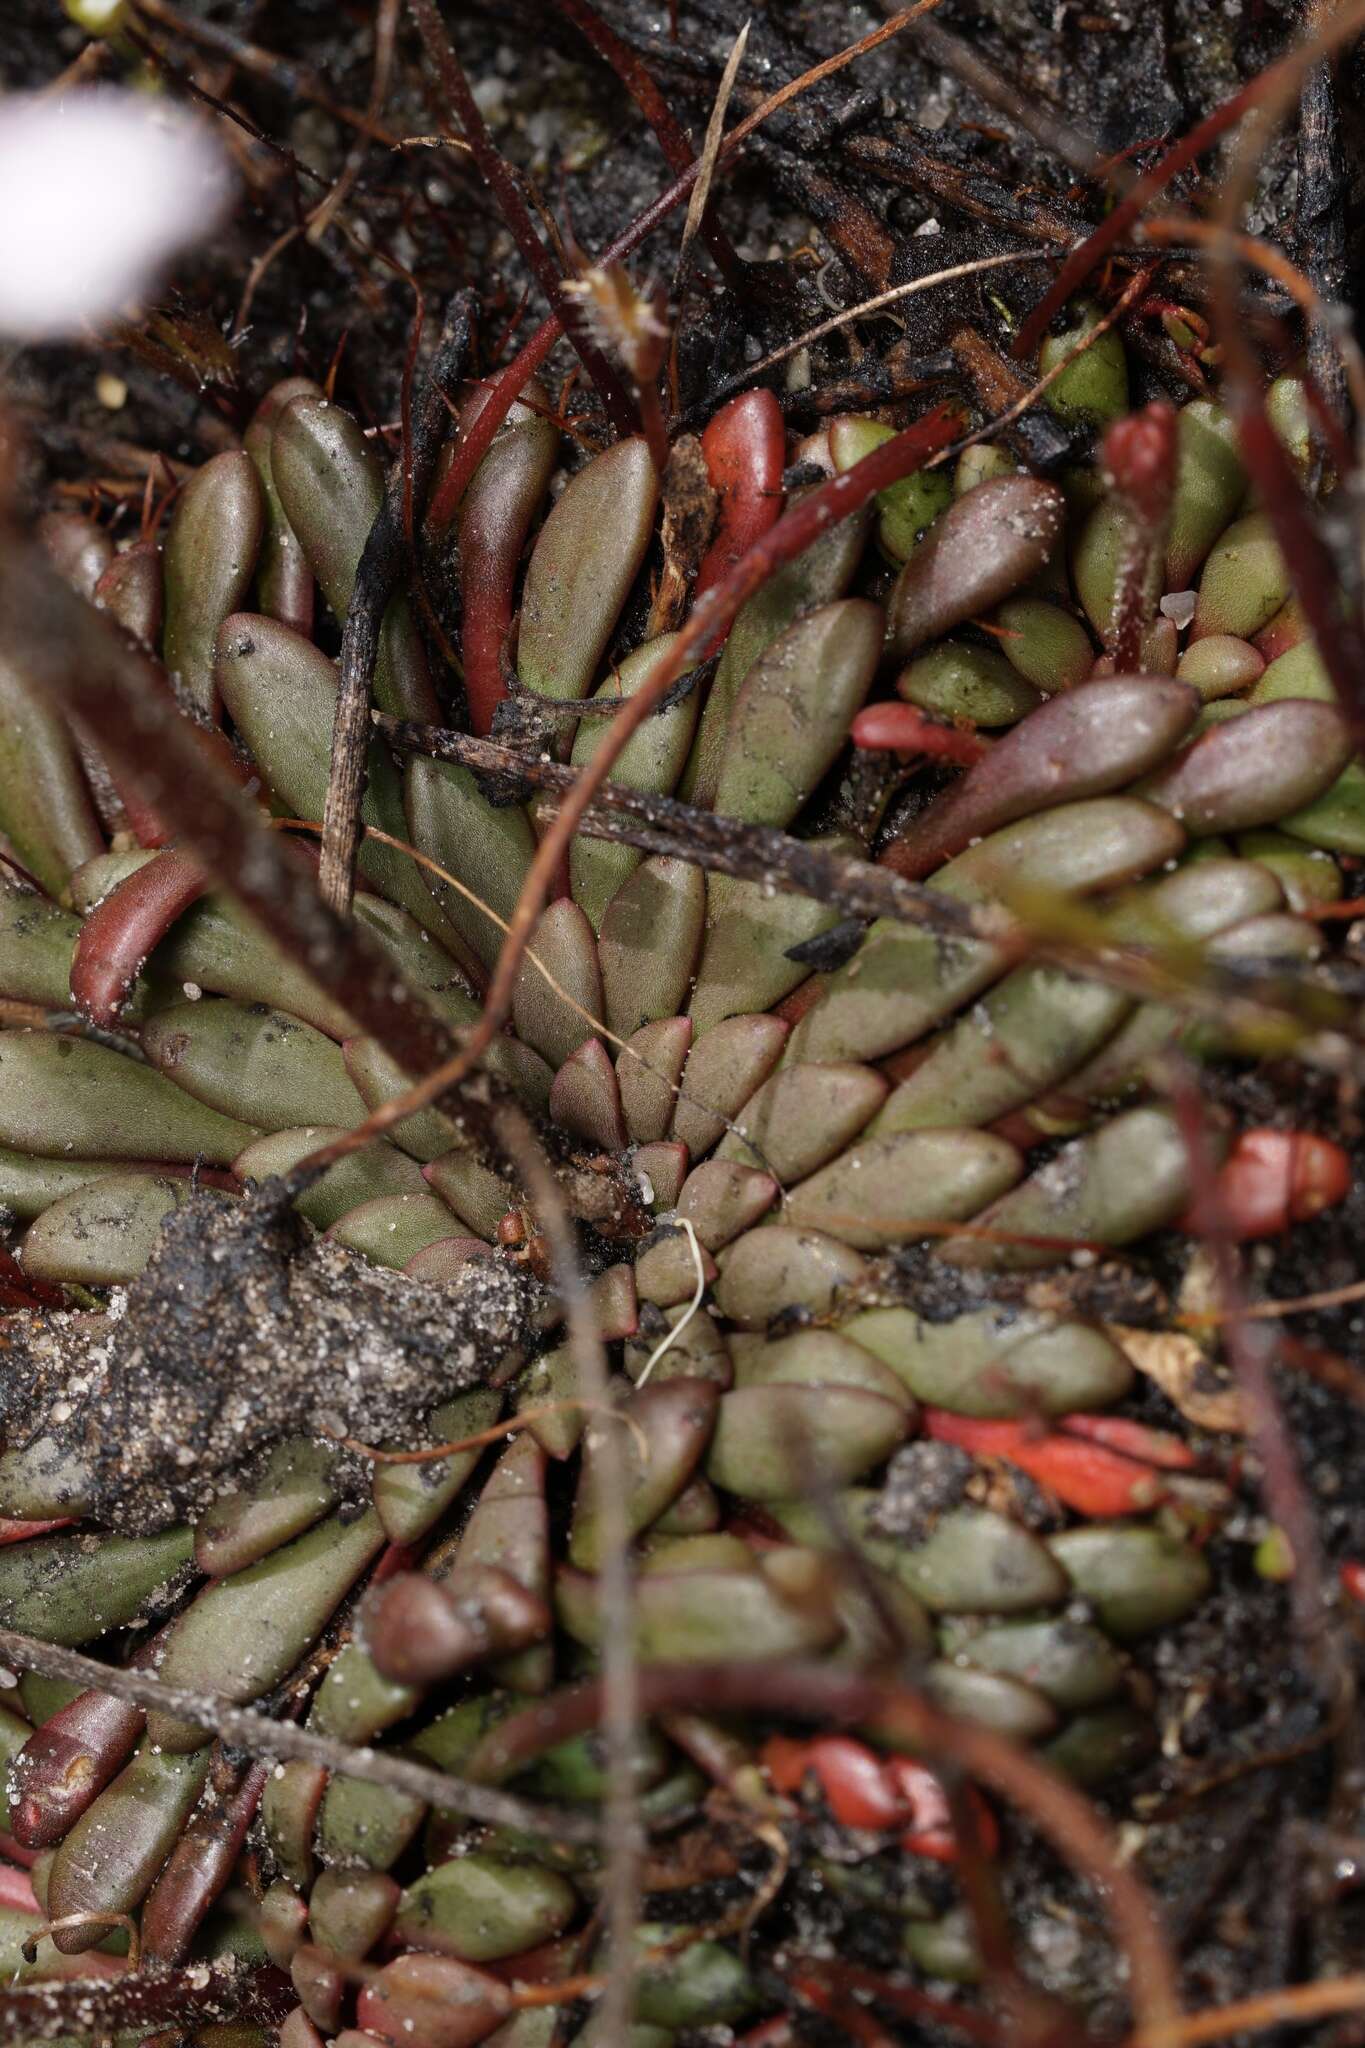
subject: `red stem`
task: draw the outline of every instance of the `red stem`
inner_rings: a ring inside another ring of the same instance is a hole
[[[1151,623],[1158,597],[1176,472],[1177,446],[1176,409],[1163,399],[1113,423],[1103,441],[1103,459],[1125,515],[1127,530],[1120,555],[1109,646],[1116,675],[1134,673],[1139,667],[1143,635]]]

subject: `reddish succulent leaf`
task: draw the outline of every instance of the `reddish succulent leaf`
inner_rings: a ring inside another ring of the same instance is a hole
[[[990,750],[991,742],[968,728],[949,724],[906,702],[882,702],[866,707],[852,721],[851,736],[854,745],[867,750],[891,750],[946,759],[967,767],[975,766]]]
[[[11,1823],[16,1841],[34,1853],[54,1846],[127,1762],[143,1730],[146,1710],[130,1702],[93,1689],[83,1692],[43,1722],[30,1737],[12,1766]],[[165,1630],[145,1644],[132,1661],[132,1669],[144,1671],[155,1664]]]
[[[979,763],[916,818],[904,834],[886,848],[879,859],[908,879],[920,879],[975,839],[1033,811],[1097,795],[1124,785],[1161,762],[1192,723],[1200,706],[1197,694],[1186,685],[1165,678],[1130,676],[1087,682],[1047,700],[991,746]]]
[[[45,1520],[19,1520],[0,1517],[0,1546],[27,1541],[32,1538],[72,1524],[73,1518],[67,1517]]]
[[[1096,1518],[1130,1515],[1150,1508],[1163,1496],[1164,1488],[1156,1472],[1100,1444],[1040,1432],[1032,1422],[984,1421],[954,1415],[939,1409],[926,1409],[924,1419],[926,1433],[936,1439],[1013,1464],[1081,1515]]]
[[[497,1979],[449,1956],[406,1953],[386,1965],[360,1991],[356,2016],[361,2029],[396,2048],[469,2048],[493,2031],[507,2012],[508,1995]]]
[[[952,1827],[950,1806],[942,1787],[932,1772],[907,1757],[895,1757],[887,1762],[886,1774],[908,1810],[911,1822],[902,1836],[900,1846],[907,1853],[946,1863],[957,1860],[958,1850]],[[999,1848],[999,1831],[993,1811],[974,1786],[966,1791],[974,1813],[982,1852],[992,1858]]]
[[[526,535],[553,463],[557,436],[551,428],[543,454],[549,459],[537,462],[535,447],[512,445],[490,451],[490,463],[472,483],[461,510],[459,533],[463,617],[461,646],[471,730],[484,736],[491,731],[495,710],[506,694],[503,663],[513,615],[515,585]],[[461,428],[467,434],[493,399],[490,386],[478,388],[461,415]]]
[[[246,1767],[237,1786],[221,1803],[195,1815],[172,1851],[141,1911],[141,1927],[144,1956],[165,1963],[183,1959],[204,1917],[228,1882],[261,1797],[271,1766],[262,1761]]]
[[[719,497],[717,527],[696,578],[694,599],[715,585],[776,522],[782,511],[782,481],[785,447],[785,427],[780,407],[770,390],[758,389],[733,399],[716,414],[702,434],[701,445],[710,480]]]
[[[882,1760],[867,1745],[851,1737],[834,1735],[799,1741],[781,1735],[770,1737],[759,1756],[776,1790],[789,1795],[800,1791],[809,1774],[816,1779],[833,1816],[845,1827],[874,1830],[886,1830],[909,1818],[910,1807],[888,1780]]]
[[[183,913],[204,893],[208,883],[202,866],[191,854],[171,848],[129,875],[99,903],[83,923],[71,959],[71,993],[76,1006],[96,1024],[113,1027],[149,954]]]
[[[1082,1437],[1138,1460],[1170,1470],[1192,1470],[1199,1461],[1187,1444],[1172,1432],[1158,1430],[1128,1418],[1088,1413],[1074,1413],[1061,1418],[1060,1428],[1072,1435]]]
[[[1183,1227],[1192,1230],[1224,1228],[1238,1241],[1274,1235],[1343,1201],[1351,1185],[1350,1157],[1333,1141],[1308,1133],[1256,1128],[1242,1133],[1218,1173],[1215,1198],[1216,1215],[1211,1219],[1202,1216],[1197,1202],[1183,1220]]]

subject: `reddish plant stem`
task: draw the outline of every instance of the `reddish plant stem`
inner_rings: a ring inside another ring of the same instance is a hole
[[[946,759],[970,769],[988,754],[992,742],[971,728],[950,723],[910,704],[888,700],[867,707],[856,715],[849,733],[853,744],[860,749],[896,751],[911,756]],[[886,863],[896,869],[895,860]]]
[[[453,44],[433,0],[408,0],[409,8],[444,91],[456,113],[479,172],[492,193],[504,221],[548,301],[596,389],[615,433],[625,436],[636,431],[636,411],[619,377],[588,329],[581,312],[563,297],[561,274],[532,221],[513,177],[492,141]]]
[[[1153,619],[1158,598],[1176,470],[1176,410],[1166,401],[1154,401],[1138,413],[1114,422],[1104,439],[1103,460],[1126,518],[1127,530],[1120,556],[1108,650],[1118,675],[1137,672],[1143,636]]]

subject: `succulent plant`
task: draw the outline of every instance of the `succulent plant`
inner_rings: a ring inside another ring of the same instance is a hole
[[[422,1078],[178,836],[146,788],[0,639],[0,824],[13,857],[0,897],[0,1201],[12,1221],[0,1403],[0,1631],[101,1657],[114,1693],[80,1659],[36,1658],[0,1711],[6,1793],[0,1959],[21,1979],[228,1957],[290,1976],[280,2042],[536,2048],[556,2017],[517,1986],[603,1981],[611,1776],[585,1699],[619,1644],[664,1680],[634,1735],[631,1796],[647,1840],[632,2039],[651,2046],[776,2011],[744,1914],[665,1913],[668,1859],[733,1901],[755,1842],[798,1838],[832,1888],[858,1880],[922,1974],[971,1982],[981,1964],[951,1873],[998,1849],[1003,1780],[954,1798],[869,1701],[903,1671],[938,1726],[985,1731],[980,1780],[1007,1741],[1089,1788],[1143,1760],[1159,1738],[1132,1646],[1182,1622],[1210,1592],[1207,1540],[1235,1503],[1216,1434],[1134,1395],[1160,1330],[1233,1419],[1216,1343],[1165,1331],[1175,1291],[1205,1260],[1202,1235],[1271,1236],[1347,1197],[1351,1163],[1326,1132],[1265,1130],[1197,1097],[1196,1069],[1339,1019],[1316,912],[1348,893],[1341,863],[1365,855],[1365,775],[1278,541],[1215,399],[1133,412],[1121,333],[1077,298],[1039,358],[1063,430],[1106,430],[1103,455],[1042,476],[1002,439],[855,491],[895,429],[849,413],[793,448],[776,397],[760,386],[717,410],[689,455],[703,505],[689,554],[648,438],[626,435],[575,466],[542,387],[525,383],[422,571],[377,618],[352,921],[384,974],[455,1044],[477,1027],[554,809],[631,702],[650,700],[558,873],[471,1091],[427,1104],[346,1151],[344,1137]],[[163,536],[121,550],[74,514],[48,525],[53,561],[168,682],[147,740],[168,720],[301,846],[329,806],[338,665],[385,508],[385,477],[356,419],[304,378],[269,390],[243,438],[183,484]],[[435,676],[419,608],[432,575],[459,592],[462,678]],[[566,1289],[554,1215],[507,1131],[530,1128],[546,1152],[586,1286]],[[692,625],[745,567],[753,582],[707,644]],[[466,432],[495,398],[485,384],[460,393]],[[1273,416],[1293,422],[1303,386],[1283,379]],[[306,1739],[272,1751],[265,1717]],[[850,917],[829,878],[864,888]]]

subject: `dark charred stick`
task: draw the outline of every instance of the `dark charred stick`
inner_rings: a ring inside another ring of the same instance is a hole
[[[1330,306],[1341,300],[1346,278],[1345,169],[1336,91],[1331,63],[1325,59],[1306,74],[1301,92],[1296,164],[1298,178],[1293,240],[1300,264],[1319,296]],[[1320,320],[1311,324],[1308,339],[1308,369],[1328,408],[1339,422],[1346,418],[1345,376],[1340,352],[1328,327]],[[1306,9],[1310,25],[1314,8]]]
[[[1040,244],[1067,246],[1090,229],[1082,214],[1036,194],[1016,193],[994,176],[976,168],[953,165],[910,143],[871,134],[848,137],[842,144],[842,154],[859,168],[891,183],[908,186],[944,206],[985,222],[1006,234],[1016,234]]]
[[[709,871],[812,898],[853,919],[894,918],[961,939],[1012,945],[1022,936],[1004,912],[973,908],[856,856],[836,854],[770,827],[752,825],[666,797],[605,782],[577,827],[587,836],[628,844],[646,853],[684,860]],[[1296,1015],[1282,962],[1245,960],[1205,964],[1206,981],[1198,987],[1157,974],[1141,949],[1109,948],[1099,957],[1040,936],[1028,942],[1032,958],[1048,958],[1144,995],[1159,984],[1162,998],[1197,1012],[1216,1012],[1229,998],[1264,1005],[1286,1015]],[[508,794],[534,788],[567,795],[579,778],[571,768],[493,741],[372,713],[372,725],[395,749],[453,761],[491,778]],[[1316,972],[1313,985],[1328,993]],[[1347,1028],[1344,1008],[1337,1028]]]
[[[453,44],[433,0],[408,0],[409,8],[481,174],[497,202],[506,225],[596,389],[615,433],[628,436],[637,429],[636,409],[617,374],[588,329],[582,310],[562,291],[563,280],[554,261],[531,220],[514,178],[492,142]]]
[[[901,353],[901,344],[896,344],[882,361],[872,360],[851,375],[777,395],[784,414],[809,412],[819,414],[867,410],[935,389],[956,374],[956,364],[949,350],[921,357]]]
[[[274,2030],[298,1999],[287,1975],[273,1966],[250,1969],[232,1959],[162,1970],[154,1965],[118,1977],[39,1982],[0,1990],[0,2040],[34,2042],[72,2037],[93,2042],[118,2029],[142,2040],[146,2032],[163,2026],[180,2038],[183,2030],[225,2021],[248,2022]]]
[[[352,1746],[303,1727],[236,1706],[221,1697],[166,1685],[149,1673],[107,1666],[74,1650],[43,1642],[18,1632],[0,1629],[0,1656],[10,1667],[73,1681],[207,1729],[228,1746],[255,1756],[302,1760],[377,1785],[386,1786],[446,1812],[462,1815],[492,1825],[531,1829],[540,1838],[595,1843],[599,1830],[592,1820],[457,1777],[391,1753]]]
[[[333,727],[330,780],[324,811],[319,886],[324,902],[342,918],[349,915],[353,895],[361,802],[365,786],[369,708],[384,613],[401,577],[408,545],[406,508],[420,517],[449,418],[446,400],[463,376],[470,354],[475,303],[473,293],[462,290],[451,303],[411,426],[409,447],[399,455],[358,566],[340,650],[338,695]]]
[[[990,66],[970,44],[930,17],[917,22],[913,31],[918,49],[931,61],[949,71],[981,98],[1083,177],[1093,177],[1101,160],[1101,151],[1087,135],[1035,99],[1028,98]],[[885,13],[895,12],[894,0],[880,0]]]
[[[955,362],[984,412],[991,416],[1010,413],[1028,395],[1029,383],[1002,357],[977,330],[964,324],[953,330],[948,344]],[[1005,429],[1004,438],[1014,445],[1024,460],[1044,474],[1052,473],[1071,456],[1075,440],[1074,432],[1043,404],[1028,408]]]
[[[590,835],[689,860],[711,871],[814,897],[861,917],[898,916],[966,937],[987,935],[977,913],[865,861],[831,853],[772,828],[751,825],[672,799],[606,782],[598,792],[601,802],[590,807],[580,828]],[[397,749],[452,761],[511,784],[566,794],[580,779],[573,769],[491,741],[375,713],[371,723]],[[991,924],[991,936],[1000,936],[998,924]]]
[[[750,154],[770,171],[776,185],[806,211],[866,291],[880,291],[890,282],[897,242],[871,209],[848,189],[810,165],[804,158],[767,139],[751,145]]]

